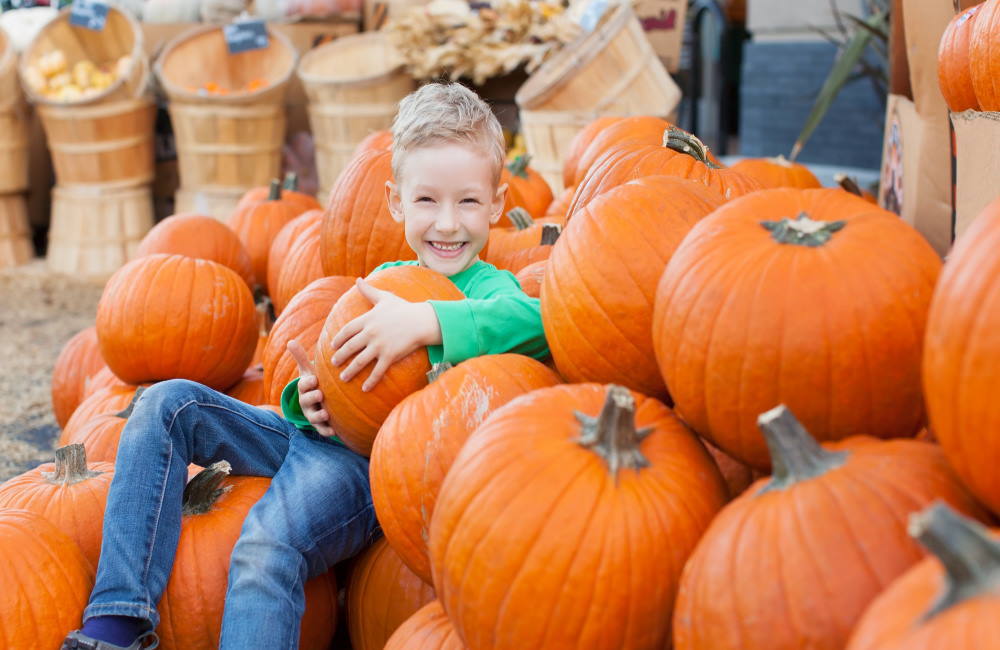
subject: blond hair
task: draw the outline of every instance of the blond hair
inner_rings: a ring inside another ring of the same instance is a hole
[[[505,145],[502,128],[487,103],[469,89],[457,83],[431,83],[423,86],[400,101],[398,111],[392,126],[392,171],[398,181],[405,153],[416,148],[444,143],[463,143],[479,147],[490,158],[494,168],[494,182],[498,183],[505,157]]]

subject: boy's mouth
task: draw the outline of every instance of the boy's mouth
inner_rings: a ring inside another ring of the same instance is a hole
[[[458,255],[467,243],[466,241],[456,242],[432,241],[428,241],[427,243],[439,256],[446,257],[453,257]]]

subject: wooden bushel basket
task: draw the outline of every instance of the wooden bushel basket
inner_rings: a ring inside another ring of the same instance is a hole
[[[17,54],[2,29],[0,29],[0,195],[24,191],[28,186],[28,123],[26,113],[27,108],[22,95],[17,75]]]
[[[27,208],[24,196],[19,194],[0,195],[0,268],[20,265],[30,261],[34,255],[34,251],[30,238],[30,229],[27,216]]]
[[[414,89],[416,83],[403,69],[404,61],[382,32],[368,32],[341,38],[311,51],[304,56],[298,70],[309,101],[308,109],[315,145],[321,197],[326,197],[337,177],[349,161],[357,144],[373,131],[389,128],[396,113],[399,101]]]
[[[521,128],[533,167],[541,173],[554,192],[562,190],[562,164],[573,136],[590,121],[602,116],[650,115],[667,118],[680,102],[681,92],[657,57],[632,9],[625,4],[611,8],[595,30],[570,43],[540,67],[520,88],[515,98],[519,108]]]
[[[297,60],[296,52],[287,38],[274,30],[268,30],[269,44],[267,48],[230,55],[220,26],[200,26],[180,34],[166,45],[154,66],[155,72],[170,101],[169,108],[177,148],[181,188],[194,192],[202,188],[244,190],[265,184],[280,174],[285,128],[284,94]],[[242,88],[255,79],[263,79],[267,83],[257,90],[216,95],[199,93],[198,89],[211,82],[225,88]]]

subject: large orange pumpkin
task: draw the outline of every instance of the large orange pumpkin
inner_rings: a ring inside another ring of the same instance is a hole
[[[416,259],[415,254],[406,243],[403,224],[395,222],[389,212],[385,194],[385,183],[392,180],[391,151],[379,150],[364,153],[351,161],[338,177],[330,194],[330,201],[324,215],[320,237],[320,248],[324,274],[357,277],[364,277],[382,263],[391,261]]]
[[[284,226],[304,212],[300,205],[281,199],[278,181],[272,181],[271,191],[266,200],[255,204],[246,210],[238,210],[229,218],[228,225],[237,235],[246,248],[250,255],[256,283],[262,286],[266,284],[268,276],[268,260],[272,243]]]
[[[83,397],[85,399],[89,397],[99,390],[110,387],[131,387],[131,385],[117,377],[105,364],[101,369],[89,377],[85,382]]]
[[[516,397],[533,390],[560,384],[560,378],[543,364],[523,355],[503,354],[473,358],[443,372],[425,388],[410,395],[394,408],[380,430],[373,448],[369,471],[373,501],[383,533],[408,567],[429,584],[431,580],[430,562],[427,552],[427,541],[436,500],[443,480],[465,441],[487,416]]]
[[[823,186],[807,166],[787,160],[783,155],[772,158],[745,158],[732,165],[731,169],[753,178],[759,182],[762,188],[771,189],[786,187],[805,189],[819,188]]]
[[[970,59],[970,46],[977,13],[983,5],[980,4],[956,15],[950,22],[941,38],[938,54],[938,77],[940,89],[950,110],[957,112],[980,109],[972,79],[972,63]]]
[[[270,404],[278,404],[284,387],[299,375],[297,364],[287,349],[288,342],[294,338],[311,356],[324,324],[337,300],[356,284],[354,279],[341,276],[334,276],[319,279],[311,283],[295,296],[275,322],[264,351],[263,401]]]
[[[592,121],[574,135],[569,145],[563,161],[563,188],[573,187],[577,181],[576,176],[581,157],[597,135],[608,127],[624,118],[617,116],[599,117]]]
[[[222,391],[237,382],[250,363],[258,338],[253,296],[244,281],[232,270],[218,263],[176,255],[157,254],[136,259],[116,271],[105,287],[98,308],[96,327],[102,354],[107,364],[118,377],[133,384],[172,378],[186,378]]]
[[[882,441],[863,436],[820,446],[783,405],[760,416],[760,424],[772,453],[773,476],[760,480],[722,510],[705,533],[685,567],[674,614],[674,647],[678,650],[802,650],[833,650],[843,648],[856,621],[875,596],[924,555],[906,532],[908,514],[939,499],[975,516],[988,517],[961,485],[936,446],[912,440]]]
[[[92,421],[103,416],[110,416],[127,410],[140,393],[140,387],[134,386],[110,386],[97,391],[82,402],[64,428],[59,439],[59,446],[67,444],[80,432],[87,428]],[[110,462],[114,460],[112,455]]]
[[[818,439],[828,440],[863,434],[884,438],[916,435],[923,421],[920,381],[921,348],[931,295],[941,264],[938,256],[918,232],[894,215],[838,189],[799,190],[779,189],[759,191],[723,205],[693,228],[669,261],[657,289],[652,332],[657,362],[681,418],[737,460],[765,470],[770,462],[765,443],[755,425],[757,415],[778,403],[788,404]]]
[[[317,209],[324,208],[315,197],[298,191],[298,179],[295,173],[289,172],[281,185],[281,200],[295,205],[299,213]],[[255,187],[247,191],[241,198],[238,203],[233,216],[242,212],[251,210],[259,204],[268,200],[275,179],[271,184]]]
[[[923,387],[931,426],[949,461],[972,491],[995,512],[1000,512],[1000,478],[996,469],[1000,456],[1000,407],[993,387],[1000,385],[1000,341],[996,338],[1000,324],[1000,232],[1000,200],[996,200],[978,216],[951,251],[933,296],[923,350]]]
[[[259,364],[250,366],[245,372],[240,381],[226,391],[227,395],[250,405],[255,406],[261,405],[267,403],[264,397],[263,365]]]
[[[93,461],[112,463],[116,461],[118,445],[122,431],[133,411],[136,401],[142,394],[143,388],[131,387],[127,389],[132,395],[127,406],[117,411],[105,411],[112,403],[125,398],[126,393],[114,391],[108,393],[108,405],[85,420],[79,418],[72,420],[63,431],[58,442],[60,446],[79,444],[85,448],[87,456]]]
[[[926,558],[891,584],[868,608],[853,632],[846,650],[992,650],[1000,645],[1000,593],[996,586],[1000,581],[1000,541],[980,524],[959,515],[945,505],[937,504],[910,518],[911,534],[935,556]]]
[[[381,537],[356,561],[352,569],[347,595],[347,610],[352,650],[382,650],[386,642],[396,629],[424,605],[434,600],[434,589],[410,571],[385,539]]]
[[[293,244],[297,241],[300,235],[311,226],[321,224],[323,211],[319,210],[310,210],[299,215],[283,226],[271,244],[268,256],[267,285],[268,294],[273,297],[278,288],[280,274],[287,261],[291,256]],[[298,260],[294,260],[290,263],[298,263]]]
[[[580,156],[572,177],[572,181],[565,183],[566,186],[579,185],[588,173],[607,153],[616,148],[624,146],[633,146],[641,143],[661,146],[664,132],[673,125],[660,118],[649,116],[633,116],[614,121],[598,131]]]
[[[214,261],[230,268],[242,277],[251,288],[254,283],[254,273],[250,255],[243,243],[233,230],[215,218],[194,214],[179,214],[169,217],[156,224],[142,240],[133,258],[159,253],[168,254],[180,254],[190,257]],[[263,277],[258,280],[263,283]]]
[[[357,157],[363,153],[370,151],[391,151],[393,139],[391,130],[383,130],[373,131],[359,142],[353,153],[352,158]]]
[[[975,17],[969,48],[969,56],[972,86],[979,104],[979,111],[1000,111],[1000,83],[996,83],[1000,75],[1000,0],[985,0]]]
[[[161,620],[156,630],[164,650],[210,650],[218,647],[231,555],[249,510],[264,494],[271,481],[265,477],[229,476],[229,463],[222,461],[198,473],[185,488],[180,537],[177,544],[176,558],[165,590],[158,605]],[[306,605],[302,620],[298,647],[308,650],[326,650],[334,633],[337,601],[333,575],[331,571],[311,579],[305,585]]]
[[[324,276],[320,251],[320,234],[322,226],[321,222],[309,225],[295,238],[285,258],[285,262],[278,274],[277,285],[271,297],[276,314],[280,315],[295,295],[312,282]]]
[[[76,543],[54,525],[38,514],[20,509],[0,509],[0,537],[2,541],[4,561],[0,563],[0,631],[0,647],[7,649],[26,649],[57,648],[70,630],[81,627],[81,618],[93,585],[94,571]]]
[[[576,190],[576,186],[567,186],[559,196],[555,198],[547,210],[546,217],[557,217],[564,221],[566,220],[572,200]]]
[[[619,648],[624,650],[667,647],[670,639],[670,617],[682,566],[714,515],[727,500],[726,488],[713,461],[694,435],[661,403],[616,386],[578,384],[539,389],[514,400],[488,418],[471,436],[455,460],[441,488],[431,525],[430,548],[436,594],[465,643],[472,648]]]
[[[102,533],[102,524],[108,491],[114,472],[114,464],[106,462],[88,462],[83,446],[75,444],[57,448],[54,463],[46,463],[0,484],[0,508],[18,508],[31,511],[43,517],[69,536],[79,547],[86,559],[96,568],[100,553]]]
[[[721,196],[697,182],[674,177],[650,176],[614,188],[594,199],[574,216],[552,250],[541,291],[541,313],[547,341],[560,374],[570,382],[617,383],[648,395],[666,398],[666,389],[654,356],[651,330],[657,283],[673,253],[690,229],[702,218],[724,203]]]
[[[390,412],[404,397],[427,385],[426,373],[431,369],[426,348],[420,348],[394,363],[375,387],[366,393],[360,389],[374,366],[369,365],[348,382],[341,381],[340,375],[344,367],[333,366],[332,359],[335,351],[330,343],[342,327],[355,318],[369,311],[372,306],[354,286],[337,301],[324,324],[315,349],[314,360],[320,387],[330,416],[330,421],[339,438],[350,448],[360,454],[368,456],[379,428]],[[422,267],[406,265],[385,268],[367,278],[368,283],[375,288],[391,292],[403,299],[413,302],[432,300],[461,300],[465,295],[443,275]]]
[[[92,326],[77,333],[64,345],[55,363],[51,383],[51,397],[55,418],[60,427],[64,426],[83,398],[87,379],[106,366],[101,356],[97,337],[96,328]]]
[[[434,600],[423,607],[415,613],[398,628],[385,645],[385,650],[466,650],[438,600]]]

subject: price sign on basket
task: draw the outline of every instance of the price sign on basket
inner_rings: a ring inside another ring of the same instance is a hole
[[[72,5],[70,17],[70,24],[95,31],[102,31],[105,26],[109,9],[106,3],[95,0],[76,0]]]
[[[234,54],[253,50],[266,48],[269,43],[268,34],[263,20],[242,20],[224,26],[223,30],[229,53]]]

